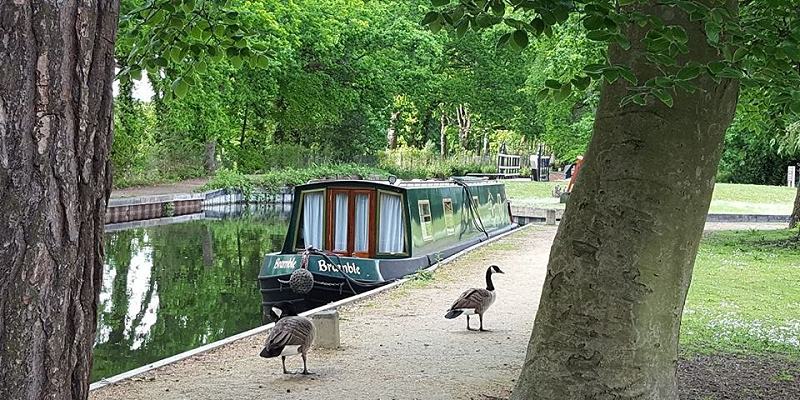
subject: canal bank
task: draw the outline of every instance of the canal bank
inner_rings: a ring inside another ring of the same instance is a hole
[[[433,279],[418,279],[373,298],[340,309],[341,323],[341,348],[337,350],[314,350],[309,357],[309,367],[317,376],[282,375],[279,360],[257,357],[266,335],[262,334],[240,340],[223,347],[92,392],[91,399],[254,399],[269,398],[304,399],[327,398],[421,398],[430,399],[507,397],[523,359],[545,273],[549,250],[556,228],[536,226],[521,230],[437,269]],[[506,274],[495,277],[498,299],[486,316],[485,325],[492,332],[466,332],[463,319],[447,320],[442,317],[454,299],[469,286],[482,286],[485,267],[491,263],[499,264]],[[298,369],[299,359],[289,359],[290,369]]]

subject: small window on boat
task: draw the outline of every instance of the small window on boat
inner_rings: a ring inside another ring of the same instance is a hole
[[[389,254],[395,254],[404,253],[405,236],[404,231],[405,226],[403,218],[402,203],[401,195],[379,192],[379,220],[378,243],[378,253]]]
[[[324,191],[307,192],[303,193],[300,214],[296,244],[296,248],[301,249],[311,246],[317,249],[323,249],[323,229]]]
[[[432,219],[430,207],[430,202],[427,200],[419,200],[418,204],[420,217],[420,221],[423,240],[427,241],[432,239],[433,234],[432,229]]]
[[[444,220],[447,234],[451,235],[455,233],[454,219],[453,214],[453,204],[451,198],[444,198],[443,200]]]
[[[354,252],[361,253],[365,253],[369,251],[369,242],[368,238],[369,230],[369,202],[370,196],[366,194],[356,194],[355,201],[355,235]]]
[[[334,197],[334,215],[333,224],[334,234],[333,251],[338,252],[346,252],[348,243],[349,214],[348,210],[349,202],[349,197],[348,193],[336,193]]]

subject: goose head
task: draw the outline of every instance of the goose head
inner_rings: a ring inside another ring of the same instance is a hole
[[[504,274],[504,272],[496,265],[490,265],[487,272],[494,273],[499,273]]]
[[[284,317],[297,315],[294,305],[290,302],[281,302],[272,306],[270,312],[272,318],[276,321]]]

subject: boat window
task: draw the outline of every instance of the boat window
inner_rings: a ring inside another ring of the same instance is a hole
[[[298,242],[296,247],[302,249],[308,246],[312,246],[318,249],[323,249],[323,209],[324,191],[316,191],[303,193],[300,226],[300,231],[298,235]]]
[[[444,198],[443,200],[444,220],[447,234],[451,235],[455,233],[455,230],[453,214],[453,204],[451,198]]]
[[[391,254],[404,253],[404,226],[402,207],[402,199],[400,195],[385,193],[379,193],[379,228],[378,253]]]
[[[419,200],[418,204],[420,217],[421,228],[423,240],[427,241],[432,239],[433,234],[432,229],[432,219],[430,207],[430,202],[427,200]]]
[[[349,197],[348,193],[336,193],[334,198],[335,212],[333,221],[334,241],[333,251],[337,251],[342,252],[347,251],[348,231],[349,226],[348,221],[349,214],[348,213]]]
[[[365,253],[369,251],[368,235],[369,231],[368,217],[369,207],[369,195],[365,194],[357,194],[355,198],[355,235],[354,252],[361,253]]]

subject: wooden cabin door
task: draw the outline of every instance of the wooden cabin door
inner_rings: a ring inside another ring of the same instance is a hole
[[[376,199],[376,194],[374,190],[364,189],[328,189],[327,228],[327,244],[326,248],[333,252],[344,256],[367,257],[373,257],[375,253]]]

